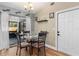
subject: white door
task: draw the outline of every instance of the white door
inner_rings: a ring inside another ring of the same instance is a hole
[[[58,39],[57,37],[57,46],[58,50],[69,54],[72,55],[79,55],[79,9],[77,8],[78,9],[73,9],[62,12],[57,13],[57,24],[58,22],[57,26],[58,24],[57,30],[59,35],[57,35]]]

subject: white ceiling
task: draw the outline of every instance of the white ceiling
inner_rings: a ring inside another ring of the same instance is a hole
[[[19,10],[25,11],[24,6],[25,4],[26,6],[28,2],[0,2],[0,5],[6,6],[12,8]],[[33,2],[32,5],[33,3],[33,8],[34,8],[33,12],[38,12],[40,10],[42,10],[40,9],[47,5],[51,3],[47,2]]]

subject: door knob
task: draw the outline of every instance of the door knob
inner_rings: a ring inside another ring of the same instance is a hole
[[[57,36],[61,35],[59,34],[58,32]]]
[[[57,36],[61,35],[59,33],[61,32],[57,31]]]
[[[60,33],[58,30],[57,33]]]

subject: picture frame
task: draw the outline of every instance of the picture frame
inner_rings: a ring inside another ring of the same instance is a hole
[[[54,18],[54,12],[50,12],[52,13],[49,13],[49,18],[51,18],[49,19]]]

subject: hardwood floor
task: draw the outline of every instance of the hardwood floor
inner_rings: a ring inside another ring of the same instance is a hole
[[[6,50],[5,49],[1,51],[0,52],[0,56],[16,56],[16,47],[11,47],[13,48],[10,48]],[[57,51],[53,49],[47,48],[46,49],[46,56],[67,56],[67,54],[60,52]],[[21,55],[24,56],[29,56],[28,52],[25,51],[25,49],[22,49]],[[35,53],[32,55],[35,56]],[[33,49],[36,50],[34,52],[37,50]]]

